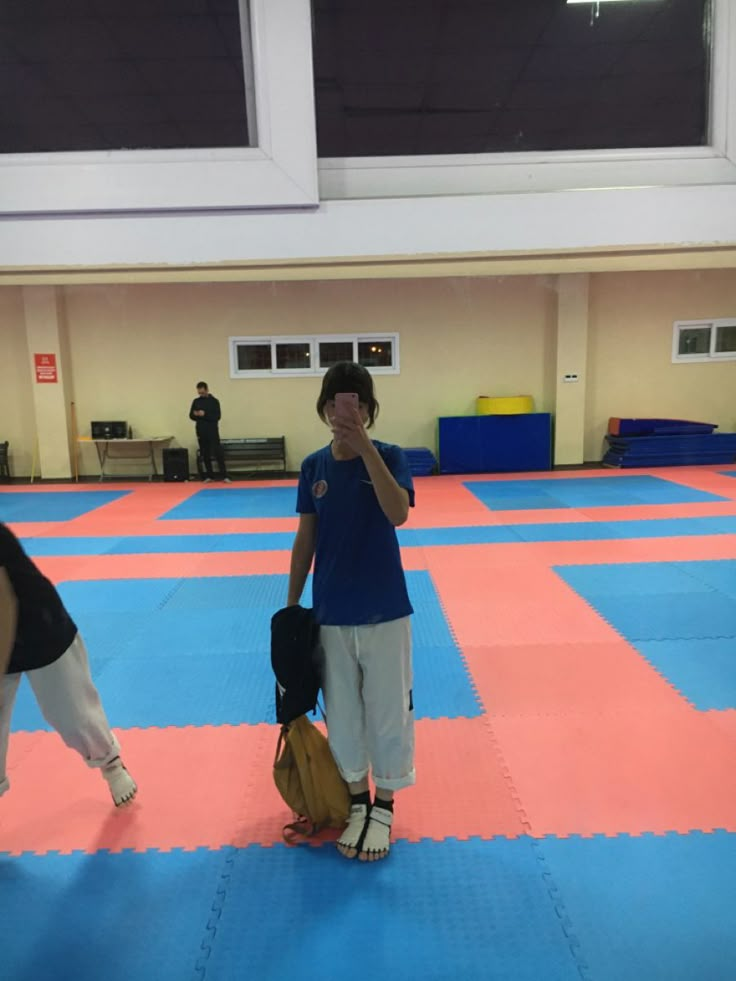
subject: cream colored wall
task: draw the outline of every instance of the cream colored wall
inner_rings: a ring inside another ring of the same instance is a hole
[[[88,435],[90,419],[124,418],[139,435],[172,435],[193,454],[196,443],[188,412],[197,379],[205,380],[223,405],[222,437],[287,435],[288,469],[297,470],[302,457],[326,441],[327,433],[313,410],[320,386],[317,378],[232,380],[229,376],[228,337],[376,331],[400,332],[401,375],[375,377],[381,413],[374,435],[404,445],[436,446],[436,417],[472,413],[477,394],[508,395],[533,394],[539,410],[552,411],[554,395],[554,341],[556,302],[554,279],[543,277],[335,282],[302,282],[65,287],[64,314],[68,331],[80,433]],[[85,446],[81,473],[97,472],[93,448]]]
[[[706,270],[698,271],[600,274],[591,277],[588,349],[588,379],[585,436],[585,460],[600,460],[609,416],[682,418],[717,423],[721,432],[736,431],[736,361],[692,364],[673,364],[671,360],[673,321],[703,318],[736,317],[736,270]]]
[[[0,420],[0,441],[9,441],[11,470],[14,475],[30,475],[32,467],[32,458],[35,435],[35,412],[32,393],[28,346],[26,335],[22,287],[2,287],[0,291],[0,389],[2,393],[3,411]]]
[[[328,437],[313,409],[320,383],[316,378],[230,380],[226,339],[232,335],[399,331],[402,374],[375,378],[382,411],[374,435],[402,444],[436,446],[436,417],[473,413],[476,395],[532,394],[538,410],[554,412],[558,388],[556,340],[558,279],[541,275],[481,278],[98,286],[70,286],[60,289],[59,318],[69,343],[64,367],[76,405],[80,433],[87,433],[92,418],[126,418],[139,435],[173,435],[194,454],[194,428],[187,416],[196,380],[206,379],[223,404],[222,436],[286,434],[290,469]],[[670,357],[673,320],[736,316],[736,271],[694,271],[596,274],[590,275],[585,408],[585,460],[599,460],[608,418],[612,415],[682,416],[717,422],[723,431],[736,430],[736,362],[672,366]],[[35,412],[21,288],[0,288],[0,378],[6,406],[0,429],[0,439],[10,439],[14,473],[30,475],[35,428]],[[93,447],[84,447],[81,474],[97,473]]]

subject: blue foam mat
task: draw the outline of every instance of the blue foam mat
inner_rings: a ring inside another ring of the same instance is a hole
[[[663,675],[701,711],[731,709],[736,707],[736,637],[722,638],[706,638],[675,640],[637,641],[637,648],[658,671]]]
[[[61,593],[77,623],[88,648],[93,675],[111,723],[116,727],[204,725],[274,722],[274,681],[270,663],[270,617],[285,601],[288,577],[284,575],[189,579],[84,581],[62,584]],[[414,602],[414,703],[417,718],[476,717],[482,709],[462,658],[450,632],[428,572],[414,571],[407,573],[408,587]],[[31,692],[24,683],[19,693],[11,725],[14,731],[48,728],[41,718]],[[305,606],[311,605],[311,579],[302,598]]]
[[[390,860],[370,866],[343,860],[333,848],[252,847],[235,849],[107,854],[0,856],[0,888],[14,900],[4,905],[0,926],[3,974],[14,981],[98,981],[102,967],[106,981],[156,978],[160,981],[214,981],[245,976],[271,981],[298,976],[306,981],[342,981],[347,967],[355,981],[386,977],[401,981],[462,979],[466,981],[619,981],[623,978],[652,981],[726,981],[732,977],[736,954],[732,896],[736,870],[736,834],[693,832],[687,835],[542,839],[395,842]],[[366,948],[367,923],[370,927],[370,948]]]
[[[573,541],[698,536],[736,534],[736,516],[681,518],[561,522],[398,529],[398,540],[401,547],[450,546],[472,544]],[[29,555],[34,557],[76,555],[189,553],[198,554],[290,550],[294,540],[294,532],[273,532],[248,534],[132,536],[124,538],[114,537],[26,537],[21,540]]]
[[[626,563],[614,565],[556,567],[554,571],[633,645],[675,688],[700,709],[736,708],[736,559],[669,563]]]
[[[139,981],[194,981],[208,925],[213,919],[230,850],[214,851],[203,849],[187,853],[179,851],[113,854],[107,853],[10,857],[0,854],[0,892],[13,901],[3,902],[0,920],[0,949],[2,953],[2,976],[10,981]]]
[[[633,475],[622,477],[609,477],[465,482],[464,486],[491,510],[513,510],[544,508],[622,506],[629,505],[690,503],[729,500],[720,496],[686,487],[659,477],[643,475]]]
[[[235,489],[231,488],[213,489],[206,489],[199,491],[161,516],[162,520],[225,518],[265,518],[296,517],[297,486],[278,487]]]
[[[36,492],[10,491],[0,493],[0,521],[6,523],[67,521],[88,513],[126,495],[127,491],[75,491],[66,492],[54,491],[40,491]]]
[[[576,960],[542,873],[534,845],[526,839],[488,841],[396,842],[389,860],[368,867],[359,861],[348,862],[332,848],[306,849],[256,846],[237,852],[231,869],[211,951],[204,964],[206,981],[242,977],[244,963],[248,963],[248,976],[263,981],[301,978],[305,981],[343,981],[347,975],[359,981],[380,977],[398,981],[450,981],[581,981]],[[253,916],[255,907],[269,911],[269,915]],[[285,924],[293,942],[285,941]]]
[[[733,896],[736,877],[736,835],[723,832],[708,834],[697,832],[681,835],[577,839],[544,839],[541,844],[547,866],[563,900],[590,971],[590,977],[600,981],[695,981],[725,981],[733,977],[736,960],[736,935]]]

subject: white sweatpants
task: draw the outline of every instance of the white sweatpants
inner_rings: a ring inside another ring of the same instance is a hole
[[[67,745],[81,754],[91,767],[102,767],[119,755],[119,744],[111,730],[97,691],[90,674],[87,652],[79,632],[69,648],[59,659],[44,667],[26,672],[39,707],[46,721],[56,730]],[[0,701],[0,796],[9,788],[6,770],[6,763],[12,712],[21,675],[16,673],[1,677],[2,697]]]
[[[411,622],[407,617],[385,623],[357,626],[320,626],[320,637],[323,686],[329,743],[339,770],[348,783],[357,783],[364,779],[371,769],[375,786],[389,790],[397,790],[415,783],[414,756],[414,717],[412,693]]]

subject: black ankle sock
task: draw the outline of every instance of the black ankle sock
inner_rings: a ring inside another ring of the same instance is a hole
[[[381,799],[383,798],[376,797],[374,801],[374,806],[382,808],[392,813],[393,813],[393,799],[389,800]]]
[[[366,805],[366,807],[370,808],[370,794],[368,790],[357,794],[351,794],[351,805]]]

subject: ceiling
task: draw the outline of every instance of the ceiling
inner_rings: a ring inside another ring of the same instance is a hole
[[[312,0],[318,147],[320,157],[365,156],[701,145],[707,138],[708,60],[703,36],[709,0],[654,0],[609,4],[572,4],[560,0]],[[243,146],[246,142],[247,122],[237,0],[55,0],[1,0],[0,17],[0,152]]]

